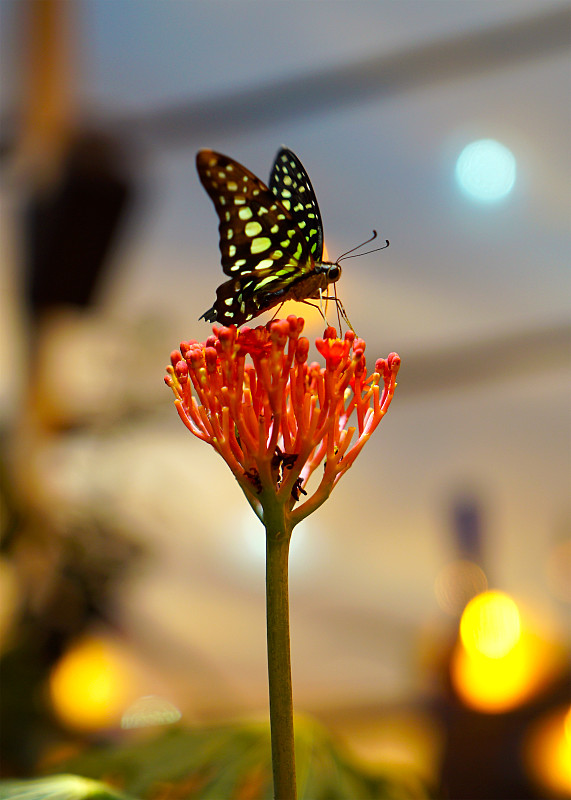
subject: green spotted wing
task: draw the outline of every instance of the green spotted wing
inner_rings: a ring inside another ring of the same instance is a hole
[[[303,300],[326,288],[329,281],[337,279],[340,270],[330,277],[322,265],[323,237],[320,213],[310,181],[299,160],[290,150],[282,149],[277,155],[270,179],[270,188],[245,167],[229,157],[210,150],[201,150],[197,155],[197,170],[202,183],[213,202],[219,218],[220,246],[222,269],[231,278],[218,287],[216,301],[201,317],[208,321],[239,325],[288,298]]]
[[[270,177],[270,187],[273,193],[292,214],[298,226],[308,242],[311,255],[315,262],[321,262],[323,251],[323,228],[320,212],[315,193],[308,175],[298,157],[290,149],[282,148],[277,154]]]

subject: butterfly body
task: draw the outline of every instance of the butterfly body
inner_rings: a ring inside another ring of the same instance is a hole
[[[219,218],[220,246],[222,269],[231,278],[218,287],[216,301],[202,316],[206,321],[239,325],[287,300],[304,300],[321,297],[342,274],[338,263],[323,261],[323,229],[318,204],[308,176],[299,160],[290,150],[283,148],[278,153],[272,170],[269,187],[242,165],[228,157],[210,150],[201,150],[197,155],[197,170],[202,183],[213,202]]]

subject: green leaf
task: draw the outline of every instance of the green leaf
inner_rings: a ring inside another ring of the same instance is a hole
[[[37,779],[0,781],[0,800],[87,800],[129,800],[129,796],[114,790],[105,784],[97,781],[69,774],[63,774]]]
[[[93,749],[66,763],[63,769],[92,778],[105,778],[116,783],[137,800],[149,800],[161,797],[175,797],[180,800],[272,800],[273,790],[269,726],[264,722],[250,722],[242,724],[190,729],[172,728],[155,737],[124,744],[118,747]],[[339,746],[322,725],[305,716],[296,716],[295,724],[298,800],[426,800],[428,794],[418,777],[409,771],[365,771]],[[67,800],[69,796],[44,794],[45,800]],[[38,795],[24,795],[21,800],[40,800]],[[91,796],[70,794],[69,798]]]

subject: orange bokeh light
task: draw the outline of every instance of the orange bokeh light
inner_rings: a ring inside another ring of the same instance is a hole
[[[524,749],[524,760],[530,776],[539,787],[550,792],[551,796],[562,797],[571,797],[571,706],[550,713],[534,724],[526,738]]]

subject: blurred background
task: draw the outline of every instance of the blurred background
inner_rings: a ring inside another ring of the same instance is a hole
[[[0,270],[1,577],[2,775],[27,777],[80,744],[122,740],[121,721],[127,711],[143,726],[148,695],[167,721],[194,726],[267,715],[263,532],[223,461],[182,427],[162,378],[169,354],[185,338],[206,339],[211,329],[198,318],[211,304],[221,281],[216,214],[195,173],[195,152],[203,146],[226,153],[266,180],[279,146],[293,148],[307,168],[320,204],[328,253],[333,259],[377,230],[391,248],[347,263],[338,290],[358,334],[366,339],[370,362],[396,349],[403,361],[392,411],[326,505],[294,532],[291,557],[291,623],[295,707],[323,722],[361,765],[400,765],[442,798],[552,798],[571,796],[571,724],[569,674],[571,580],[570,425],[570,5],[552,0],[351,2],[199,2],[143,0],[0,0],[2,206]],[[283,312],[304,315],[310,339],[324,329],[318,314],[294,304]]]

